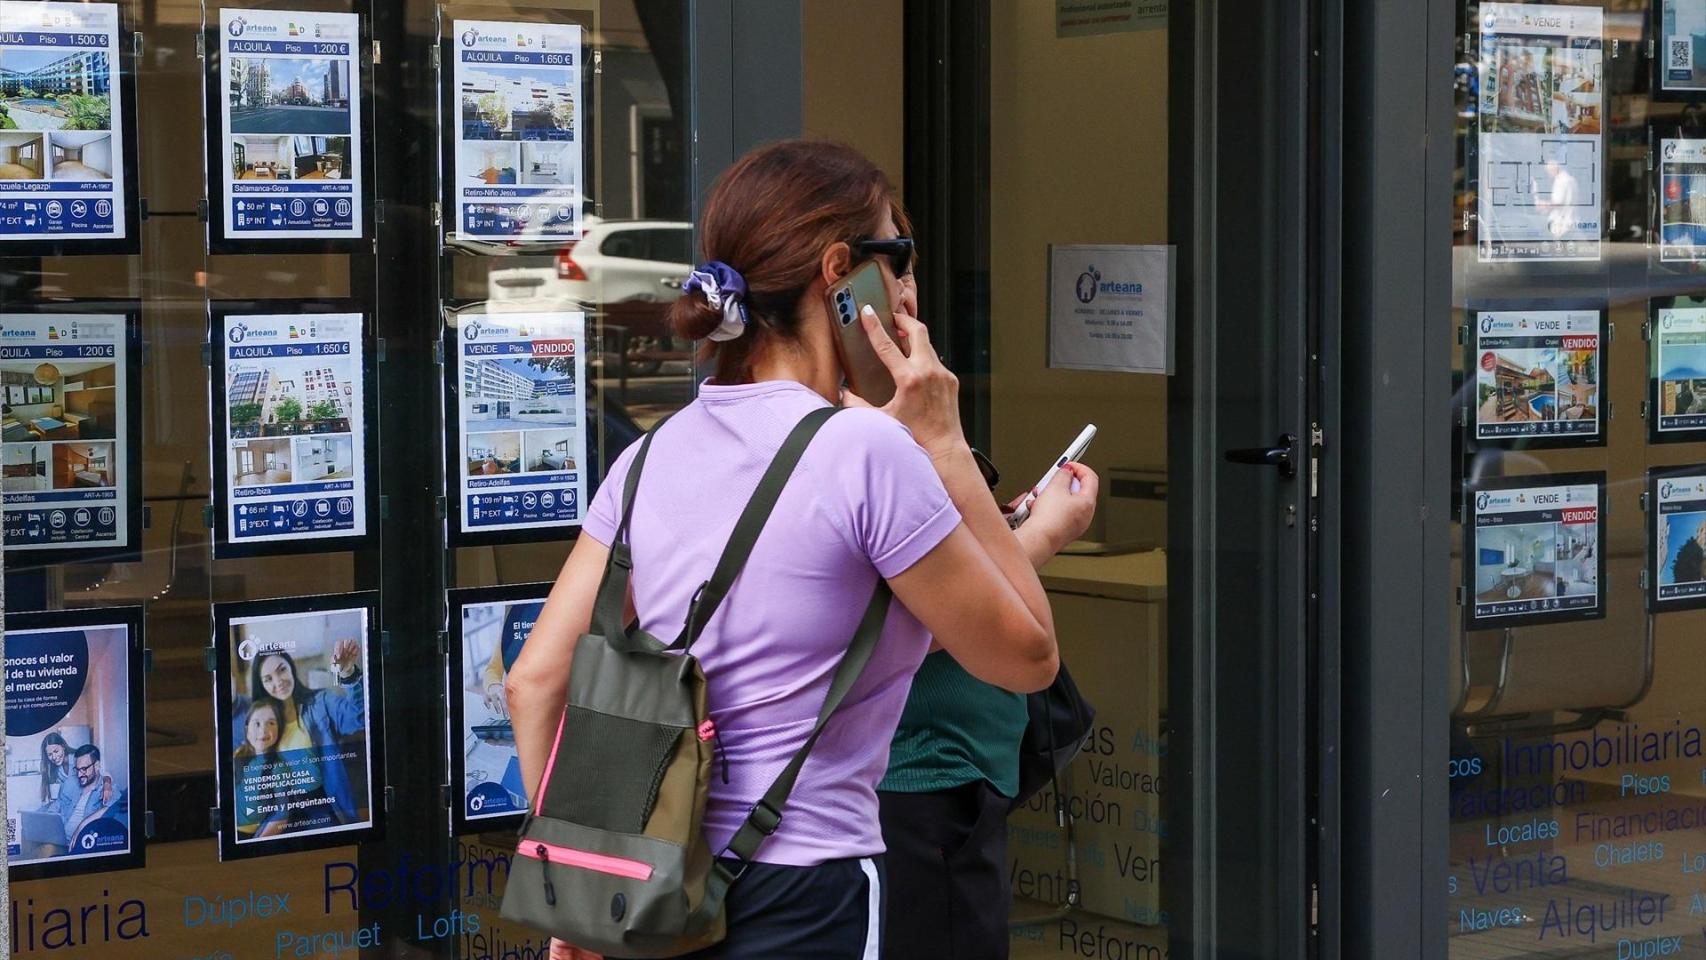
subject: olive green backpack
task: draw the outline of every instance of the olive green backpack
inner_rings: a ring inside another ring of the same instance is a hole
[[[806,447],[838,407],[809,413],[788,436],[744,509],[710,579],[699,587],[677,641],[668,644],[623,623],[632,564],[628,532],[642,468],[658,425],[643,440],[625,480],[622,512],[589,629],[574,652],[567,703],[537,796],[520,831],[501,911],[504,918],[534,927],[582,948],[616,957],[665,958],[712,946],[725,936],[724,895],[780,823],[785,803],[813,746],[867,663],[883,628],[892,595],[881,578],[846,654],[838,666],[813,731],[722,852],[711,850],[701,829],[715,754],[721,748],[706,708],[706,679],[690,649],[733,584]]]

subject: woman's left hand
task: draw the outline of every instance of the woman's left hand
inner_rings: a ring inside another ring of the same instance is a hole
[[[550,943],[549,960],[602,960],[602,956],[594,952],[575,947],[559,939],[553,938]]]
[[[360,641],[353,638],[342,638],[334,642],[332,658],[340,678],[348,678],[353,675],[359,662],[361,650]]]

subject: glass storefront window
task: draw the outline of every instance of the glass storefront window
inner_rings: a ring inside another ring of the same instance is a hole
[[[1452,701],[1450,772],[1449,949],[1451,957],[1658,956],[1677,953],[1698,933],[1701,904],[1692,848],[1698,835],[1702,712],[1688,667],[1700,635],[1702,480],[1695,351],[1702,278],[1692,199],[1698,178],[1697,79],[1690,66],[1706,29],[1706,6],[1685,0],[1602,4],[1464,4],[1458,14],[1456,236],[1452,271],[1458,428],[1462,453],[1452,495],[1461,622],[1450,638]]]
[[[4,0],[0,19],[0,323],[8,349],[0,367],[4,415],[8,668],[74,677],[61,700],[11,691],[6,762],[14,956],[285,956],[382,951],[449,957],[543,956],[543,937],[497,918],[519,800],[501,686],[506,639],[524,633],[535,583],[553,579],[610,457],[693,394],[691,346],[670,336],[663,317],[692,263],[690,4],[669,0],[508,3],[56,3]],[[123,530],[135,518],[131,540],[70,555],[63,548]]]

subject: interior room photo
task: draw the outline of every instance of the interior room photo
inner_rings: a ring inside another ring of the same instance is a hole
[[[488,185],[517,183],[517,144],[495,142],[465,143],[461,148],[461,169],[475,182]]]
[[[336,436],[311,436],[303,439],[298,445],[295,478],[298,482],[349,478],[353,476],[353,437],[349,435]]]
[[[74,442],[54,444],[53,449],[53,489],[97,488],[114,486],[114,442]]]
[[[42,179],[44,172],[43,139],[41,134],[31,133],[0,133],[0,180],[25,180]]]
[[[507,474],[520,472],[521,448],[521,434],[516,431],[473,435],[468,438],[466,447],[468,475],[486,475]]]
[[[350,177],[350,137],[316,137],[300,136],[294,138],[293,146],[295,178],[299,180],[344,180]]]
[[[573,436],[569,430],[550,430],[546,431],[531,431],[525,434],[525,447],[527,455],[527,471],[534,472],[569,470],[575,468],[573,453]]]
[[[241,135],[231,137],[232,177],[238,180],[288,180],[292,178],[292,138],[287,136],[255,135]]]
[[[1547,523],[1518,524],[1478,531],[1476,544],[1479,557],[1476,572],[1476,588],[1478,601],[1485,602],[1551,597],[1556,596],[1557,555],[1555,524]]]
[[[108,132],[61,131],[52,133],[49,138],[49,146],[51,178],[57,180],[109,180],[112,176],[112,135]]]
[[[0,466],[1,488],[7,493],[42,491],[50,489],[49,469],[52,445],[43,443],[5,443],[3,447],[3,466]]]
[[[87,440],[115,439],[118,403],[116,367],[111,361],[56,361],[0,370],[0,438],[5,441],[82,439]]]
[[[239,486],[285,483],[292,482],[291,438],[270,438],[235,441],[230,453],[230,466],[233,484]]]

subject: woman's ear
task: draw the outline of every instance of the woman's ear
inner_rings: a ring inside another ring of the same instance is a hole
[[[851,266],[851,248],[846,242],[836,242],[825,249],[820,261],[820,273],[826,287],[845,275]]]

